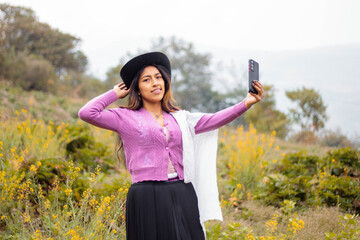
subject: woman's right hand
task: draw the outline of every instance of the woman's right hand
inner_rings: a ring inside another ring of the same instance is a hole
[[[123,98],[127,96],[130,90],[126,87],[124,82],[121,83],[116,85],[115,85],[113,89],[117,95],[119,99],[120,98]]]

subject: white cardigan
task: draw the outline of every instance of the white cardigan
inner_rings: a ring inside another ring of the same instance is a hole
[[[173,115],[180,127],[182,133],[183,151],[184,181],[185,183],[192,182],[196,192],[198,200],[198,205],[200,216],[200,221],[203,225],[205,221],[213,219],[220,220],[222,221],[222,214],[219,200],[219,196],[217,184],[216,161],[217,149],[218,129],[198,134],[195,134],[195,127],[197,123],[204,114],[205,113],[192,113],[182,110],[171,114]]]

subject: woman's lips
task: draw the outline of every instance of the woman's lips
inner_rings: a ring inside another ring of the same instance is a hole
[[[161,93],[161,89],[156,89],[152,91],[151,92],[156,94]]]

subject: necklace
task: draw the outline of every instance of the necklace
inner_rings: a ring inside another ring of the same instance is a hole
[[[163,113],[157,114],[153,112],[149,111],[149,112],[153,114],[156,119],[160,119],[158,118],[163,115]]]

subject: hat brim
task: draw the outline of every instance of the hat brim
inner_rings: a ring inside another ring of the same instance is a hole
[[[171,67],[170,62],[167,56],[164,54],[160,52],[151,52],[149,53],[143,54],[136,57],[135,57],[127,62],[122,68],[120,72],[120,75],[126,86],[129,89],[132,81],[139,70],[145,66],[151,65],[154,64],[164,66],[168,71],[171,76]]]

